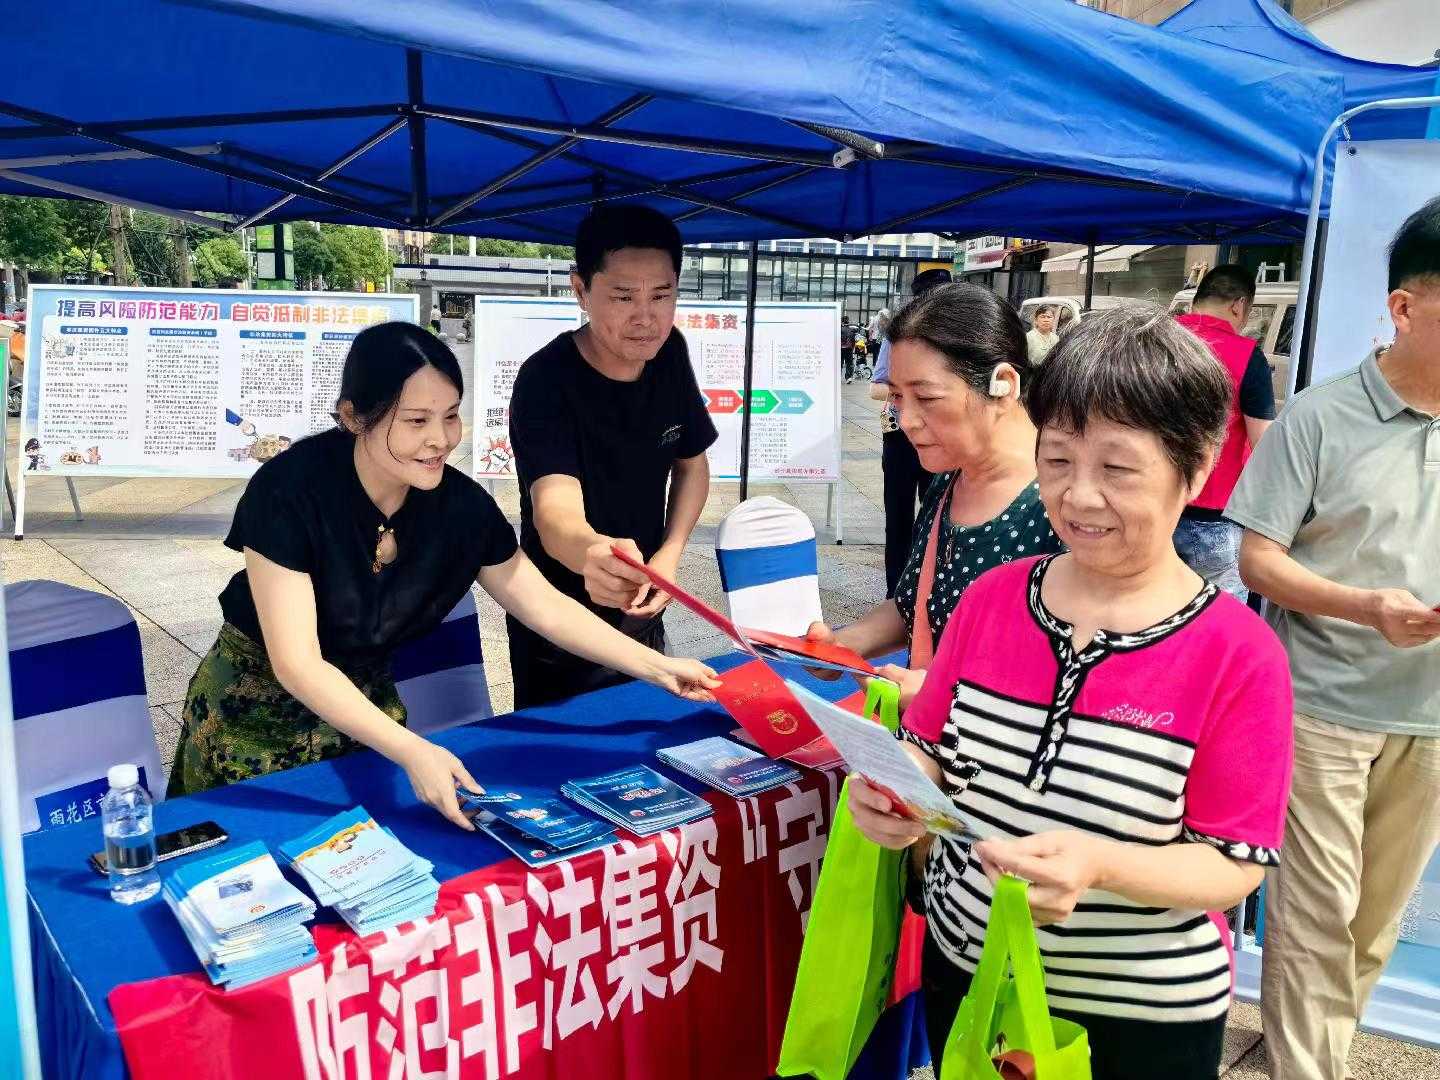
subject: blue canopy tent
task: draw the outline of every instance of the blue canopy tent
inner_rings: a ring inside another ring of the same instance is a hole
[[[1327,45],[1271,0],[1195,0],[1160,24],[1160,30],[1302,68],[1330,73],[1343,79],[1345,109],[1381,99],[1419,97],[1440,93],[1440,68],[1375,62],[1345,55]],[[1350,132],[1353,139],[1425,138],[1428,119],[1423,111],[1376,112],[1357,117]]]
[[[28,59],[0,74],[0,139],[0,190],[30,194],[55,183],[178,210],[220,212],[233,223],[315,219],[551,241],[567,237],[594,198],[642,198],[679,217],[687,240],[739,240],[777,235],[863,236],[887,225],[978,234],[996,225],[1044,239],[1128,241],[1138,228],[1182,243],[1203,233],[1239,236],[1294,229],[1309,190],[1306,154],[1340,104],[1336,79],[1166,34],[1056,0],[1001,6],[978,0],[860,0],[828,6],[745,0],[719,5],[419,0],[399,7],[306,0],[143,0],[100,9],[81,0],[24,0],[6,22]],[[78,35],[104,43],[103,54],[74,47]]]
[[[1305,239],[1305,253],[1302,277],[1306,286],[1300,298],[1298,324],[1301,328],[1296,363],[1291,367],[1292,391],[1309,383],[1314,340],[1314,310],[1309,298],[1317,293],[1327,229],[1328,199],[1324,180],[1331,172],[1335,150],[1330,141],[1338,130],[1354,141],[1419,139],[1440,137],[1440,67],[1383,63],[1347,56],[1325,44],[1271,0],[1195,0],[1159,25],[1163,31],[1314,71],[1323,71],[1342,79],[1345,110],[1336,113],[1315,154],[1316,162],[1311,171],[1321,180],[1313,189]]]
[[[338,6],[326,0],[141,0],[101,8],[82,0],[21,0],[6,23],[27,58],[0,77],[0,192],[99,198],[234,227],[306,219],[568,243],[589,204],[608,199],[641,199],[676,218],[687,240],[751,240],[779,235],[851,237],[900,229],[972,236],[995,232],[1092,244],[1297,239],[1310,186],[1306,153],[1341,104],[1338,78],[1167,34],[1058,0],[1001,6],[981,0],[852,0],[836,6],[741,0],[722,5],[456,0]],[[748,463],[748,422],[742,426],[742,495]],[[104,42],[103,51],[75,48],[76,39]]]

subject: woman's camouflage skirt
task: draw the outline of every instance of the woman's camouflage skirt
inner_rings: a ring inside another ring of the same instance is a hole
[[[191,794],[264,774],[341,756],[361,746],[319,718],[282,687],[274,674],[265,651],[234,627],[226,623],[191,681],[184,706],[182,728],[167,789],[168,797]],[[404,725],[406,715],[386,663],[345,670],[358,689],[387,716]]]

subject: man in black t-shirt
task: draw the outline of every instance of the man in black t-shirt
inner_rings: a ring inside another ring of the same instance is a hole
[[[579,226],[571,283],[588,321],[579,331],[563,333],[526,360],[517,375],[510,407],[510,431],[521,495],[521,546],[550,582],[643,644],[663,651],[665,641],[661,612],[670,599],[610,553],[614,543],[671,579],[708,495],[709,473],[705,451],[717,438],[674,318],[682,249],[678,229],[660,213],[641,206],[603,205],[593,210]],[[515,620],[508,619],[516,709],[558,700],[620,681],[623,676],[559,649]]]

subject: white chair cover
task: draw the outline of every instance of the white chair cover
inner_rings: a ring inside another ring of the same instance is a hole
[[[148,707],[141,642],[137,625],[127,606],[115,598],[52,581],[32,579],[4,587],[22,823],[24,832],[92,820],[99,848],[100,799],[108,787],[105,774],[114,763],[133,763],[140,767],[144,783],[156,801],[163,799],[166,783]]]
[[[819,593],[815,529],[806,513],[774,497],[764,496],[746,500],[725,516],[718,529],[716,554],[732,620],[740,626],[799,636],[804,634],[811,623],[823,619]]]
[[[493,713],[484,666],[477,610],[473,596],[468,590],[438,629],[430,634],[397,650],[392,660],[392,671],[400,697],[407,710],[409,728],[422,735],[492,717]]]

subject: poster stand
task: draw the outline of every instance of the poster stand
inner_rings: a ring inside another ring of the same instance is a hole
[[[838,303],[775,302],[758,305],[765,379],[750,386],[753,414],[765,417],[770,431],[783,424],[780,441],[757,447],[738,445],[750,414],[740,379],[752,379],[756,341],[740,325],[745,302],[684,299],[677,304],[676,325],[686,336],[694,372],[722,438],[709,452],[712,484],[738,483],[744,499],[750,482],[774,482],[793,486],[826,485],[825,525],[843,545],[842,410]],[[582,325],[574,299],[475,295],[474,324],[476,414],[472,432],[474,475],[483,482],[515,479],[508,438],[509,393],[521,361],[562,332]]]
[[[330,425],[345,355],[354,336],[368,326],[396,319],[415,321],[417,297],[375,293],[221,290],[31,285],[28,305],[30,329],[21,395],[20,454],[15,484],[8,481],[8,445],[0,453],[0,466],[12,503],[14,538],[23,540],[28,484],[37,478],[65,478],[76,521],[84,520],[73,476],[115,477],[245,478],[296,440]],[[8,435],[8,408],[0,434]]]

